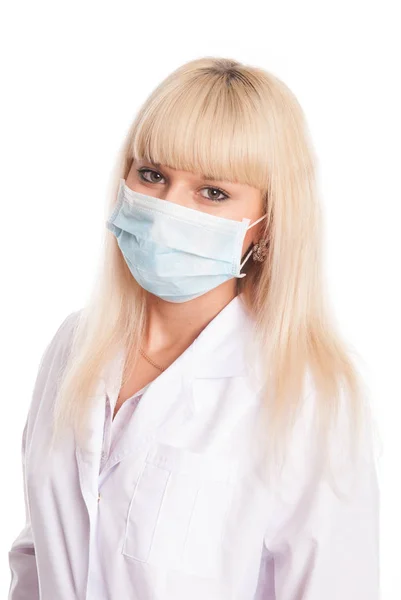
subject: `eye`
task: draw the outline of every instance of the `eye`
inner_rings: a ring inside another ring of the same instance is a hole
[[[141,168],[143,169],[137,169],[137,172],[141,180],[142,180],[149,183],[160,183],[160,179],[149,179],[145,177],[145,173],[150,173],[152,178],[153,175],[162,179],[163,179],[163,176],[159,173],[158,172],[151,169],[145,168]]]
[[[203,188],[202,191],[204,190],[208,190],[214,192],[214,194],[206,196],[202,196],[209,200],[216,202],[221,202],[227,199],[228,195],[224,192],[218,188],[210,187],[206,187],[208,188]],[[218,197],[219,193],[222,197]]]
[[[160,183],[164,178],[160,173],[152,169],[148,168],[142,168],[136,170],[141,180],[150,183]],[[200,191],[208,190],[207,195],[206,196],[202,194],[204,198],[213,202],[221,202],[225,200],[229,197],[224,191],[219,188],[211,187],[205,187]]]

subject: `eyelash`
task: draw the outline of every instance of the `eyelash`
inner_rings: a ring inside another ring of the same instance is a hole
[[[218,198],[220,199],[213,198],[209,198],[203,197],[207,200],[218,203],[218,202],[222,202],[229,198],[229,197],[224,191],[219,188],[215,187],[206,187],[201,189],[206,189],[218,191],[221,194],[223,194],[224,198]],[[141,179],[147,183],[160,183],[158,182],[152,182],[144,178],[143,173],[148,172],[155,173],[162,176],[161,174],[154,170],[152,169],[146,168],[144,169],[137,169],[137,173],[138,173]]]

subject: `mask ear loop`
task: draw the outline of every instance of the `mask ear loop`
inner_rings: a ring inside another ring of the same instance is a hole
[[[244,259],[240,265],[240,271],[251,255],[253,251],[253,249],[251,249]],[[248,227],[247,230],[248,230],[264,219],[265,219],[267,215],[265,214]],[[246,276],[246,273],[240,273],[238,276],[238,278],[242,278]]]

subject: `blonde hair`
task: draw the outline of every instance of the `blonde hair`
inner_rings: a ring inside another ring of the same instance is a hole
[[[263,393],[264,426],[269,424],[269,433],[266,437],[266,461],[271,463],[284,456],[294,419],[305,399],[305,373],[310,375],[316,400],[316,434],[320,441],[317,447],[324,454],[325,441],[335,429],[336,420],[342,405],[349,417],[350,437],[356,443],[367,413],[366,392],[349,348],[339,335],[325,292],[322,270],[322,238],[323,226],[316,181],[316,160],[301,106],[292,92],[279,78],[260,68],[244,65],[233,59],[203,57],[186,63],[175,70],[151,93],[139,111],[124,140],[112,178],[110,200],[105,217],[110,214],[116,200],[119,179],[127,177],[133,158],[143,158],[175,169],[192,171],[214,179],[244,183],[260,189],[264,196],[266,215],[264,234],[269,241],[267,260],[261,265],[247,263],[247,277],[238,281],[238,289],[256,324],[258,352],[264,378]],[[79,313],[69,353],[69,361],[60,383],[55,412],[55,436],[66,423],[72,423],[76,431],[81,432],[101,368],[112,357],[122,342],[127,350],[127,365],[131,370],[136,362],[146,317],[145,294],[130,273],[113,235],[104,228],[104,251],[95,284],[87,304]]]

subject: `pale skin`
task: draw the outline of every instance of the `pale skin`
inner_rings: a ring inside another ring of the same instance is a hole
[[[245,217],[250,219],[251,224],[264,215],[263,199],[260,190],[248,185],[226,181],[205,180],[197,174],[187,171],[172,169],[162,165],[155,165],[145,160],[134,160],[126,179],[126,183],[132,190],[198,210],[226,218],[240,221]],[[148,323],[142,348],[147,355],[156,364],[166,368],[171,364],[185,351],[208,324],[236,295],[236,286],[237,280],[233,278],[198,298],[182,303],[172,303],[161,299],[148,292]],[[114,418],[123,402],[156,378],[161,372],[141,356],[126,383],[121,387],[113,417]],[[242,249],[242,257],[251,245],[259,240],[264,221],[247,230]]]

